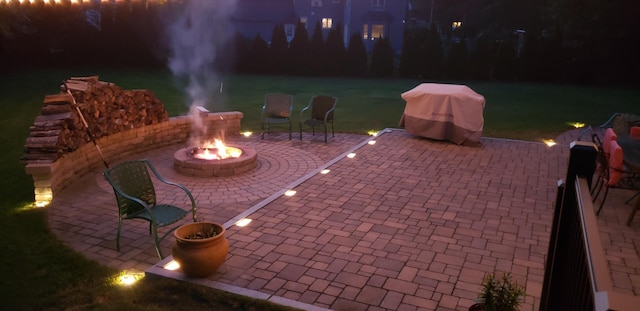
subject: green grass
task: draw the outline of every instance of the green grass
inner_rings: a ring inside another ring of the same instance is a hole
[[[0,192],[2,196],[0,203],[1,264],[0,299],[3,309],[20,310],[94,309],[99,310],[193,310],[197,309],[236,310],[269,310],[275,306],[192,285],[169,280],[145,280],[131,288],[116,287],[106,281],[118,272],[85,259],[56,240],[47,228],[46,211],[29,209],[33,199],[32,179],[24,173],[24,166],[19,161],[29,129],[40,110],[44,96],[58,92],[60,81],[73,76],[99,75],[101,80],[114,83],[125,89],[148,89],[154,91],[172,116],[187,112],[186,100],[179,83],[165,71],[133,72],[122,70],[86,70],[59,69],[36,72],[7,74],[0,77],[0,142],[3,151],[0,156]],[[483,83],[470,82],[465,84],[486,97],[484,136],[534,140],[553,137],[570,128],[565,122],[578,121],[596,125],[605,121],[615,112],[639,112],[640,90],[559,85]],[[365,133],[369,130],[396,127],[404,107],[400,94],[423,82],[418,80],[363,80],[286,77],[233,76],[224,78],[224,91],[221,95],[217,84],[212,94],[213,102],[207,107],[212,111],[238,110],[244,113],[243,126],[245,130],[258,131],[260,109],[264,94],[271,92],[286,92],[294,95],[294,117],[313,94],[330,94],[339,98],[336,114],[336,130],[340,132]]]

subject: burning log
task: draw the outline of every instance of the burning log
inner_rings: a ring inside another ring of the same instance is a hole
[[[163,122],[168,120],[168,115],[162,103],[150,90],[124,90],[112,83],[100,81],[96,75],[89,77],[72,77],[64,82],[69,91],[45,96],[41,110],[41,115],[37,116],[33,124],[30,128],[31,132],[25,143],[25,149],[22,160],[27,161],[39,160],[54,161],[61,155],[75,150],[84,144],[91,141],[81,117],[72,105],[75,101],[91,132],[96,139],[130,129]]]

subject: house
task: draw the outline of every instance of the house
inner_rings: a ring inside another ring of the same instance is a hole
[[[236,29],[246,37],[252,39],[259,33],[266,41],[270,41],[272,30],[276,24],[284,25],[288,40],[292,40],[297,21],[301,22],[307,26],[307,32],[311,35],[317,22],[322,25],[325,39],[330,29],[341,25],[346,46],[351,35],[358,33],[364,38],[366,49],[371,52],[376,39],[382,37],[389,40],[393,49],[399,54],[402,46],[404,27],[404,20],[407,8],[407,0],[238,0],[237,7],[232,19]]]

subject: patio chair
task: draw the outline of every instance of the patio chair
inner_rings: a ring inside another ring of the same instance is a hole
[[[603,147],[602,141],[597,133],[592,133],[592,141],[597,148],[596,163],[596,168],[594,176],[595,181],[592,185],[590,191],[591,196],[592,194],[592,201],[596,200],[597,196],[593,196],[597,189],[598,193],[603,185],[603,181],[606,175],[607,174],[603,171],[608,168],[608,157],[605,153]]]
[[[612,128],[615,133],[619,135],[624,135],[630,133],[630,128],[635,125],[640,125],[640,115],[635,114],[631,113],[614,113],[606,122],[599,126],[601,128]]]
[[[291,117],[293,106],[293,96],[291,95],[280,93],[273,93],[265,95],[264,103],[262,107],[262,129],[261,138],[264,139],[265,129],[267,133],[270,133],[270,124],[288,124],[289,134],[289,140],[292,140],[292,124]]]
[[[607,168],[603,170],[604,175],[603,178],[603,184],[605,189],[601,203],[595,215],[599,215],[605,202],[610,188],[622,189],[640,191],[640,172],[625,170],[623,162],[623,151],[616,141],[612,140],[610,143],[610,154]],[[630,225],[637,210],[635,206],[631,212],[627,221],[627,225]]]
[[[157,253],[160,258],[164,258],[159,246],[161,241],[169,234],[173,232],[179,225],[166,232],[159,238],[158,233],[158,227],[165,227],[176,223],[191,212],[193,221],[197,222],[195,201],[193,196],[187,188],[179,184],[165,180],[156,170],[148,160],[136,160],[123,162],[104,171],[104,175],[114,191],[118,207],[119,215],[116,242],[117,250],[120,251],[120,235],[123,220],[134,219],[141,219],[149,222],[149,230],[153,238]],[[150,176],[149,171],[151,171],[158,181],[164,184],[181,189],[190,200],[190,208],[185,209],[169,204],[157,204],[156,199],[156,193],[153,181]]]
[[[300,132],[300,140],[302,140],[302,136],[303,126],[308,126],[312,128],[313,135],[315,135],[315,126],[323,126],[325,144],[327,141],[327,124],[331,123],[332,137],[334,137],[334,112],[337,102],[337,98],[335,97],[324,95],[318,95],[312,97],[308,105],[301,110],[300,115],[300,122],[299,126]],[[309,118],[304,119],[304,115],[306,110],[310,110],[311,114]]]

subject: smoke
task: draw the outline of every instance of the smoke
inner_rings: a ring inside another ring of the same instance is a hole
[[[185,88],[188,98],[193,122],[192,126],[200,132],[204,132],[201,115],[202,111],[196,107],[209,107],[220,104],[212,102],[214,92],[221,92],[222,81],[215,69],[216,58],[224,43],[231,37],[233,33],[230,21],[231,14],[235,11],[237,0],[187,0],[173,10],[168,32],[171,52],[168,62],[168,66],[174,75],[186,84]]]

